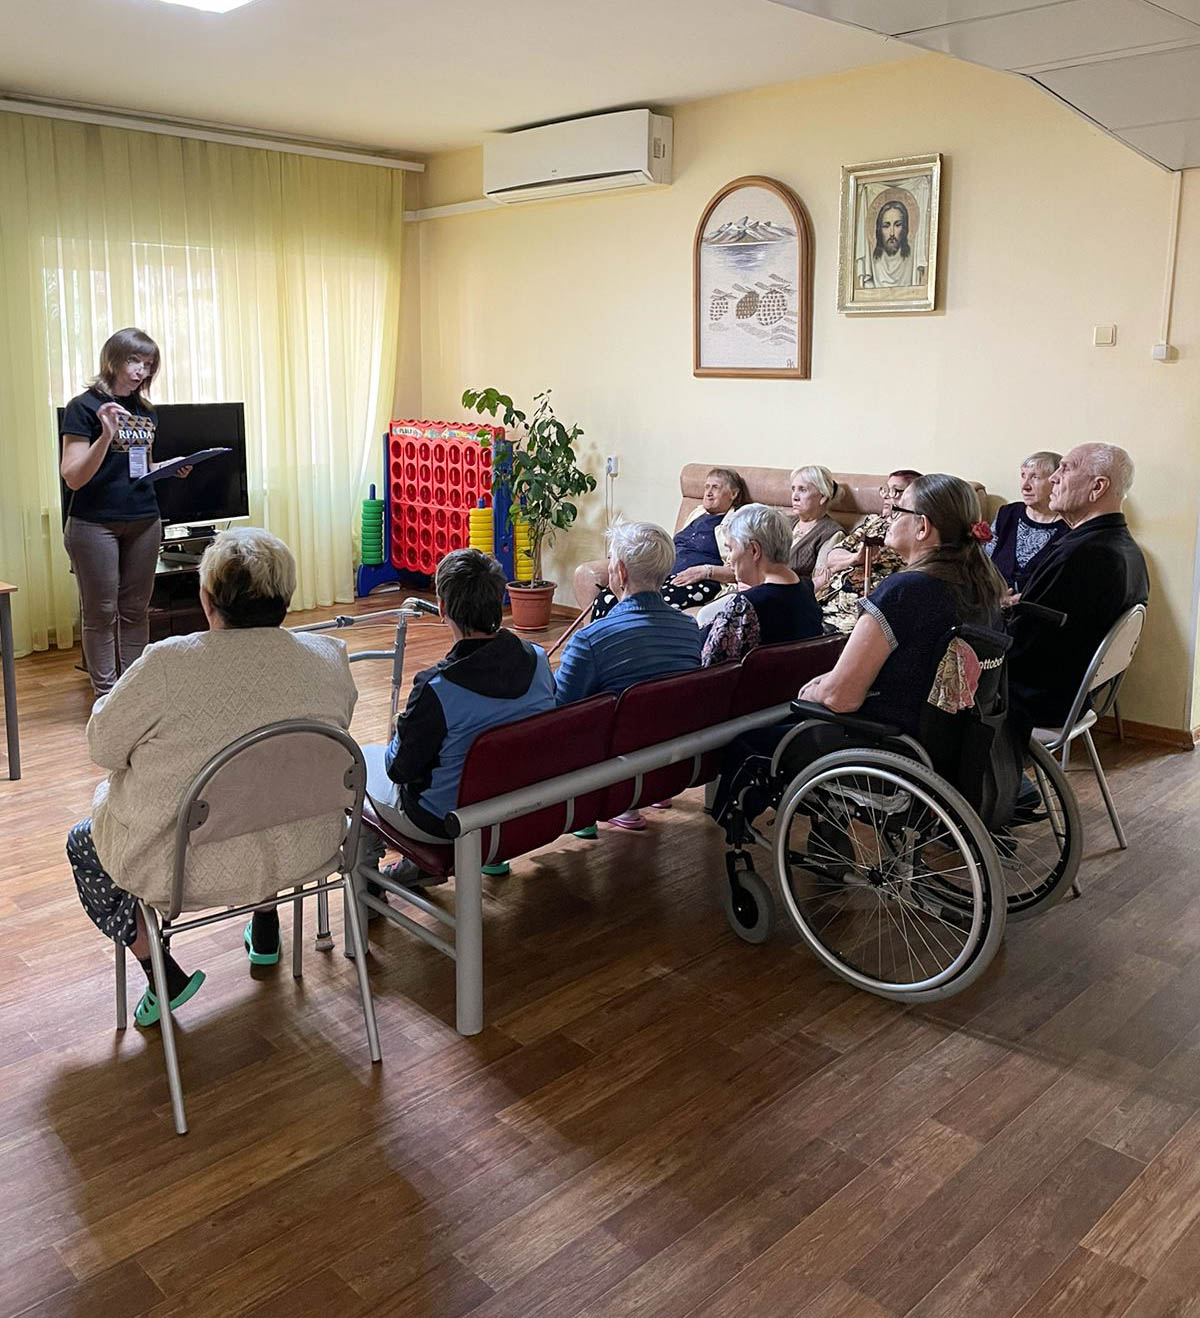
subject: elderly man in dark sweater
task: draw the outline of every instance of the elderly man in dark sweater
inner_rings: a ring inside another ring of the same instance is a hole
[[[1024,727],[1061,727],[1096,648],[1118,618],[1134,605],[1148,601],[1149,585],[1144,556],[1130,534],[1121,507],[1133,481],[1133,464],[1124,448],[1102,443],[1087,443],[1068,452],[1051,478],[1050,509],[1064,518],[1072,528],[1039,555],[1019,599],[1065,613],[1068,619],[1062,628],[1017,611],[1013,625],[1014,642],[1008,658],[1010,698],[1014,716]]]

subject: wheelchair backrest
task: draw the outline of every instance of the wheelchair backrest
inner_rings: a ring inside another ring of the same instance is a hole
[[[973,693],[960,693],[971,702],[958,707],[959,702],[945,700],[946,690],[941,686],[943,667],[922,712],[919,737],[937,771],[960,791],[990,829],[1006,823],[1015,804],[1022,764],[1021,755],[1005,732],[1008,703],[1004,657],[1012,642],[1005,633],[972,624],[963,624],[951,629],[945,637],[945,667],[966,666],[977,681]],[[933,701],[940,696],[944,708]],[[977,676],[971,662],[978,663]]]

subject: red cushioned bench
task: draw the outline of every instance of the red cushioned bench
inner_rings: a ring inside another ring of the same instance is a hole
[[[742,662],[656,679],[629,688],[618,698],[606,694],[486,731],[475,740],[466,757],[457,806],[444,820],[453,843],[434,845],[417,842],[392,830],[366,803],[362,821],[426,873],[456,877],[453,913],[416,892],[381,877],[380,886],[454,931],[453,943],[385,901],[360,892],[361,902],[436,948],[456,962],[456,1026],[467,1036],[482,1030],[482,865],[505,862],[551,842],[562,835],[641,804],[664,799],[715,777],[720,751],[741,733],[780,722],[790,715],[790,701],[807,681],[832,667],[846,639],[841,634],[754,649]]]

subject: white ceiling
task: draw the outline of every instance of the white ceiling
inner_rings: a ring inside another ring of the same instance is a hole
[[[992,0],[773,0],[776,4],[819,16],[894,36],[914,45],[1027,76],[1142,153],[1173,170],[1200,166],[1200,0]]]
[[[366,0],[259,0],[223,16],[148,0],[36,0],[6,6],[0,56],[0,92],[177,116],[406,152],[429,152],[477,143],[490,131],[628,105],[663,105],[912,56],[911,49],[876,35],[784,10],[764,0]]]

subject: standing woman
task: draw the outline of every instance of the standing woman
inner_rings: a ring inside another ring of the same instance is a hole
[[[102,347],[97,377],[88,389],[67,404],[61,426],[61,477],[72,492],[63,536],[82,599],[82,650],[95,694],[104,695],[142,652],[148,642],[148,611],[161,539],[161,519],[154,483],[140,479],[153,469],[152,448],[157,419],[145,396],[161,364],[158,346],[140,330],[128,327],[113,334]]]

